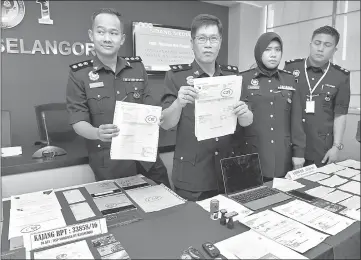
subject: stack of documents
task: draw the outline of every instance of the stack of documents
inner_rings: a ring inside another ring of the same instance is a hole
[[[217,195],[217,196],[197,202],[197,204],[207,211],[210,212],[210,201],[216,198],[219,202],[219,209],[224,209],[228,211],[226,212],[230,212],[234,211],[238,213],[238,215],[232,219],[235,221],[238,220],[253,213],[253,211],[245,207],[239,203],[222,195]]]
[[[220,253],[228,259],[309,259],[304,256],[282,245],[275,242],[268,238],[257,233],[252,230],[250,230],[240,234],[227,239],[217,243],[215,245],[220,251]]]
[[[194,79],[194,86],[198,91],[198,97],[195,102],[195,135],[199,141],[232,134],[235,132],[237,123],[237,117],[233,112],[234,105],[240,100],[241,92],[242,80],[241,76],[232,75],[230,76],[210,77]]]
[[[335,235],[343,230],[355,222],[356,221],[344,217],[321,208],[315,206],[303,201],[299,200],[295,200],[290,202],[273,208],[273,210],[283,215],[291,218],[297,221],[316,229],[331,235]]]
[[[149,185],[143,178],[144,176],[140,174],[138,174],[138,175],[121,178],[115,180],[115,181],[119,186],[125,190]]]
[[[351,159],[347,159],[347,160],[335,163],[341,166],[347,167],[359,170],[361,169],[360,165],[360,161],[353,160]]]
[[[335,173],[336,172],[342,170],[346,169],[345,168],[344,166],[337,165],[333,163],[331,163],[317,169],[317,172],[321,172],[327,174]]]
[[[273,185],[272,187],[282,191],[285,192],[298,189],[304,187],[305,185],[293,180],[282,178],[274,178],[273,181]]]
[[[66,226],[66,224],[61,211],[61,207],[53,190],[43,191],[37,192],[14,196],[11,197],[11,202],[9,230],[9,239],[16,237],[20,237],[28,233],[38,232]]]
[[[261,212],[247,216],[239,221],[249,227],[253,230],[267,237],[280,244],[290,248],[298,252],[303,253],[316,246],[325,240],[329,236],[318,232],[298,222],[288,218],[270,210],[266,210]]]
[[[113,124],[117,125],[120,130],[117,137],[112,138],[110,156],[112,160],[133,160],[155,162],[158,148],[159,130],[159,126],[162,108],[158,106],[154,106],[118,101],[116,103],[114,115]]]
[[[106,180],[105,181],[90,183],[85,185],[85,187],[89,194],[93,197],[100,196],[108,194],[120,192],[121,191],[119,187],[116,185],[115,185],[114,181]]]
[[[152,212],[159,211],[171,207],[185,203],[184,199],[180,197],[167,187],[162,184],[160,185],[150,186],[133,189],[126,191],[130,198],[135,201],[138,206],[145,212]]]

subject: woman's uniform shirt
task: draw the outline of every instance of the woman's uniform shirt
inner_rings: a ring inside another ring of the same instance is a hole
[[[289,72],[283,70],[279,70],[270,77],[265,76],[258,68],[254,68],[240,73],[243,77],[242,84],[242,93],[241,100],[247,102],[253,113],[253,122],[250,126],[244,127],[241,131],[243,136],[241,145],[242,153],[259,153],[262,172],[263,176],[270,178],[277,177],[283,177],[288,171],[292,170],[292,157],[304,157],[305,144],[306,142],[302,122],[302,113],[299,92],[295,87],[295,81],[293,75]]]

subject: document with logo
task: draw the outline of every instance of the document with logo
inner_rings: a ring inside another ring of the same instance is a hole
[[[30,210],[34,210],[36,209],[40,211],[44,210],[53,209],[61,209],[61,207],[56,196],[54,191],[52,190],[45,190],[47,191],[42,191],[13,196],[11,196],[11,209],[16,210],[23,210],[21,211]]]
[[[294,220],[288,218],[270,210],[267,210],[248,216],[239,221],[249,227],[253,230],[260,234],[265,236],[282,245],[292,249],[298,252],[303,253],[316,246],[325,240],[328,236],[312,229]]]
[[[210,77],[194,79],[194,86],[198,91],[198,98],[195,102],[195,135],[198,141],[214,138],[235,133],[237,122],[237,117],[233,112],[233,107],[240,99],[241,93],[242,77],[240,76],[232,75],[230,76]]]
[[[346,167],[350,167],[351,168],[360,170],[361,169],[360,162],[361,161],[357,161],[352,159],[347,159],[347,160],[335,163],[338,165]]]
[[[91,208],[87,202],[81,202],[83,203],[78,203],[70,205],[70,208],[76,220],[77,221],[78,221],[90,218],[96,216]]]
[[[34,259],[94,259],[94,257],[91,252],[87,243],[84,239],[80,241],[48,249],[42,251],[34,252]]]
[[[155,106],[132,103],[127,102],[117,101],[116,103],[114,115],[113,124],[117,125],[120,130],[118,136],[113,138],[111,144],[110,156],[112,160],[133,160],[155,162],[157,155],[159,135],[159,125],[162,108],[159,106]]]
[[[85,187],[88,192],[92,197],[101,196],[107,194],[115,193],[117,192],[121,192],[121,191],[117,185],[115,185],[114,181],[106,180],[105,181],[90,183],[85,185]]]
[[[303,201],[299,200],[295,200],[290,202],[273,208],[273,210],[283,215],[293,219],[306,225],[331,235],[335,235],[354,223],[354,220],[349,219],[321,208],[315,206]]]
[[[144,212],[153,212],[158,211],[175,206],[180,205],[185,203],[184,199],[180,197],[167,187],[164,184],[159,185],[144,187],[133,189],[126,191],[126,192],[136,203]]]
[[[21,211],[10,209],[9,233],[8,238],[10,239],[16,237],[23,236],[24,234],[43,231],[66,226],[66,223],[60,209],[52,209],[44,211],[34,210]]]
[[[105,215],[121,211],[123,210],[134,209],[135,207],[131,201],[129,199],[124,193],[119,193],[117,194],[113,194],[94,198],[94,201],[99,210]]]
[[[139,174],[138,175],[121,178],[115,180],[115,181],[119,186],[125,190],[144,186],[148,186],[149,184],[141,177],[145,177],[143,175]]]
[[[229,238],[219,242],[214,245],[220,250],[220,253],[228,259],[308,259],[308,258],[258,233],[252,230],[250,230]]]

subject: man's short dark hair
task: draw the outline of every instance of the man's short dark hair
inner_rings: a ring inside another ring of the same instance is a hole
[[[94,24],[94,21],[97,15],[105,13],[106,14],[110,14],[114,15],[119,18],[120,23],[121,31],[124,32],[124,24],[122,18],[122,16],[116,9],[112,8],[103,8],[99,9],[93,13],[91,18],[92,24],[92,28]]]
[[[316,35],[321,34],[326,34],[330,35],[335,38],[335,43],[336,47],[339,41],[340,35],[338,31],[334,28],[330,26],[324,26],[315,30],[312,35],[312,40]]]
[[[193,20],[191,26],[191,37],[194,39],[197,31],[200,27],[212,25],[216,25],[218,28],[218,29],[220,36],[222,36],[223,28],[222,24],[220,20],[220,19],[215,16],[207,14],[199,14],[201,15],[197,15]]]

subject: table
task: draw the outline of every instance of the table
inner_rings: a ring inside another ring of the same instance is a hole
[[[185,204],[163,210],[158,212],[146,213],[140,210],[143,220],[126,225],[109,228],[109,232],[113,234],[122,244],[132,259],[147,258],[158,258],[179,259],[181,252],[192,245],[206,255],[201,246],[206,241],[214,243],[249,230],[249,228],[237,222],[232,230],[220,225],[218,221],[210,220],[209,213],[193,202],[186,202]],[[360,222],[356,222],[346,229],[335,236],[329,237],[322,243],[306,252],[305,256],[311,259],[336,259],[340,258],[347,259],[360,259]],[[7,241],[10,201],[3,201],[4,221],[2,239],[1,243],[3,252],[9,249],[9,241]],[[307,186],[299,190],[305,190],[317,186],[317,183],[310,182],[306,180],[301,180],[299,181]],[[274,207],[286,202],[282,202],[271,206]],[[267,183],[269,187],[273,183]]]

